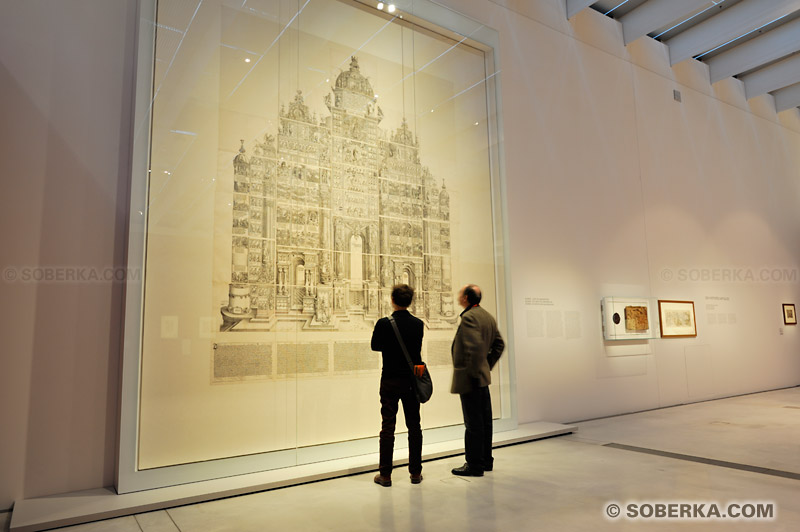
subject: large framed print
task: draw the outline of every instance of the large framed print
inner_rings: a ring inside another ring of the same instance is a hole
[[[450,348],[460,310],[454,295],[467,282],[482,286],[486,306],[511,340],[505,255],[496,32],[426,0],[398,2],[393,14],[370,3],[348,0],[205,0],[142,1],[129,249],[130,266],[143,268],[142,282],[127,287],[118,491],[123,492],[297,465],[378,450],[380,354],[369,349],[375,320],[392,312],[389,295],[392,285],[405,282],[417,290],[410,311],[426,323],[422,353],[439,391],[421,410],[426,441],[460,438],[462,416],[458,398],[446,393],[451,375]],[[513,385],[513,342],[493,373],[494,423],[501,430],[516,427]]]
[[[697,335],[694,305],[693,301],[658,300],[658,304],[661,335],[663,338],[670,337],[677,338],[696,337]]]
[[[783,310],[784,324],[789,325],[797,325],[797,319],[795,309],[795,304],[783,304],[782,307]]]

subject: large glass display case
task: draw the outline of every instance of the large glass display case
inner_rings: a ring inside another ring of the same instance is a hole
[[[421,412],[427,442],[457,437],[462,421],[458,397],[449,394],[450,346],[460,310],[454,295],[467,282],[483,286],[484,302],[506,332],[509,321],[506,296],[501,147],[498,141],[496,33],[428,1],[398,2],[392,14],[371,2],[332,0],[214,0],[143,2],[129,250],[130,264],[145,268],[142,283],[128,285],[119,492],[289,466],[377,450],[380,354],[369,350],[374,321],[391,312],[389,293],[393,284],[406,283],[417,289],[411,311],[426,323],[423,351],[437,389]],[[492,386],[499,429],[514,425],[512,353],[497,366]]]

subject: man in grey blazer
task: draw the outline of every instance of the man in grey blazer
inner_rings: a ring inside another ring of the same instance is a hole
[[[461,314],[461,322],[456,332],[451,351],[454,370],[451,391],[460,395],[465,426],[465,453],[466,463],[461,467],[452,469],[453,475],[466,476],[483,476],[485,471],[493,471],[492,444],[492,411],[489,387],[491,380],[491,370],[502,354],[505,346],[494,318],[480,306],[481,292],[477,285],[471,284],[465,286],[459,291],[458,302],[465,309]]]

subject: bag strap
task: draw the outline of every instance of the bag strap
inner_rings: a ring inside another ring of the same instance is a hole
[[[397,325],[394,318],[390,316],[389,318],[388,318],[394,330],[395,335],[402,350],[406,358],[413,375],[414,369],[414,365],[408,352],[405,344],[401,336]]]

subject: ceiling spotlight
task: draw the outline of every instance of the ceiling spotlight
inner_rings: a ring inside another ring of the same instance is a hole
[[[383,10],[384,6],[384,3],[382,2],[378,2],[377,7],[378,10]]]
[[[388,9],[387,9],[389,13],[393,13],[395,12],[396,8],[394,4],[389,4]]]
[[[245,62],[248,63],[252,62],[251,61],[251,59],[249,58],[245,58]]]

